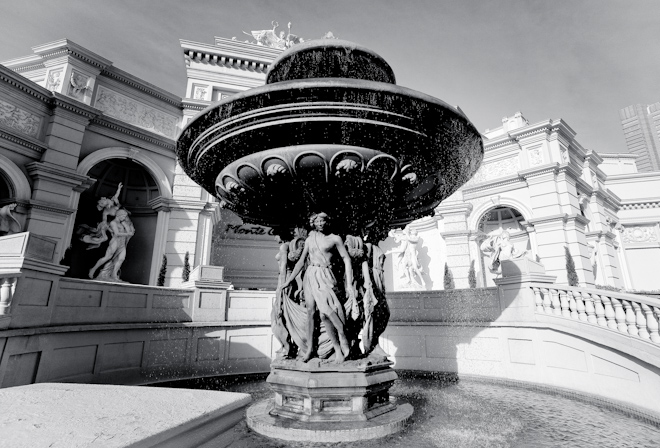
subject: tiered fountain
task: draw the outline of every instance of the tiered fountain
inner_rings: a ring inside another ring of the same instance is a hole
[[[413,412],[412,407],[389,396],[388,390],[397,376],[377,340],[387,325],[389,314],[383,283],[383,254],[376,244],[385,238],[389,230],[433,213],[435,207],[475,174],[483,157],[483,143],[478,131],[461,111],[433,97],[396,85],[391,67],[376,53],[350,42],[328,39],[301,43],[282,53],[271,65],[265,86],[234,95],[206,109],[188,124],[178,140],[177,157],[187,174],[219,199],[221,206],[239,215],[244,222],[272,227],[282,240],[279,253],[280,279],[272,316],[272,329],[282,346],[267,378],[276,396],[267,403],[257,403],[248,412],[248,423],[257,433],[290,440],[345,441],[383,436],[400,429]]]

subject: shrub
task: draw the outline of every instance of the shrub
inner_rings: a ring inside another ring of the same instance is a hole
[[[578,278],[573,259],[567,246],[565,246],[566,267],[567,273],[568,282],[569,286],[579,286],[579,278]]]
[[[157,286],[164,286],[166,273],[167,271],[167,259],[166,255],[163,255],[162,262],[157,282]]]
[[[468,274],[468,279],[469,287],[472,288],[476,288],[477,286],[477,280],[475,266],[475,262],[476,261],[472,260],[470,266]]]
[[[450,290],[455,288],[454,283],[453,276],[451,272],[447,263],[445,263],[444,276],[444,289],[446,290]]]
[[[185,252],[184,263],[182,277],[183,281],[185,282],[189,281],[190,273],[189,252]]]

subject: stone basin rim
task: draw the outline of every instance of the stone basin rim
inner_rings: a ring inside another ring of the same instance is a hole
[[[460,116],[477,132],[477,128],[460,109],[451,105],[440,99],[416,90],[403,86],[375,81],[346,78],[310,78],[302,80],[283,81],[254,88],[238,93],[214,103],[194,115],[181,131],[177,140],[199,119],[215,109],[246,98],[256,97],[276,91],[287,90],[298,90],[322,87],[351,88],[361,90],[370,90],[376,93],[385,93],[396,94],[400,96],[425,102],[444,108]],[[293,104],[305,104],[305,102],[297,102]],[[237,114],[231,118],[241,115]],[[264,107],[257,108],[262,110]]]

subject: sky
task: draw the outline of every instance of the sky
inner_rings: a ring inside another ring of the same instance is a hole
[[[531,123],[562,117],[577,134],[577,139],[585,148],[603,152],[626,152],[618,111],[631,104],[660,102],[660,0],[450,0],[324,0],[253,0],[0,0],[0,61],[30,55],[32,46],[67,38],[112,61],[115,66],[182,97],[187,79],[179,39],[212,44],[214,36],[244,39],[243,31],[270,29],[274,19],[284,31],[288,22],[292,22],[292,32],[306,39],[318,38],[331,30],[339,38],[356,42],[379,53],[392,66],[399,85],[418,90],[460,107],[481,132],[500,126],[502,117],[521,111]]]

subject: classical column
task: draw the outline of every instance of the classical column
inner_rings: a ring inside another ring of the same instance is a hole
[[[472,204],[460,201],[455,202],[442,203],[436,210],[436,213],[442,216],[444,223],[444,231],[440,233],[446,243],[446,262],[453,276],[455,288],[469,288],[468,276],[471,263],[469,243],[470,232],[468,229],[467,219],[472,210]]]

